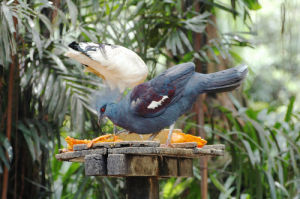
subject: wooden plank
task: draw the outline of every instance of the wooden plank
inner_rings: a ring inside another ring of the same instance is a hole
[[[225,150],[225,145],[223,144],[215,144],[213,145],[206,145],[201,148],[204,149],[214,149],[221,150]]]
[[[164,147],[158,147],[157,149],[156,147],[157,154],[160,155],[172,156],[177,157],[182,157],[180,156],[187,157],[192,157],[190,158],[194,157],[193,149],[176,148]]]
[[[177,165],[178,167],[177,158],[173,157],[168,157],[158,156],[159,164],[159,176],[162,177],[173,177],[178,176],[178,170]]]
[[[85,175],[88,176],[100,176],[98,175],[105,176],[107,173],[107,167],[106,158],[104,155],[94,154],[93,155],[89,155],[85,156],[84,160],[85,162]]]
[[[158,178],[156,177],[126,177],[126,198],[129,199],[159,199],[159,185]]]
[[[116,148],[108,149],[108,153],[111,154],[129,154],[146,155],[156,154],[156,148],[152,147],[127,147],[125,148]]]
[[[196,148],[197,147],[197,143],[195,142],[187,142],[183,143],[172,143],[172,146],[175,148]]]
[[[71,159],[73,159],[77,158],[77,160],[81,162],[82,158],[78,158],[80,157],[83,157],[87,155],[96,154],[103,155],[107,154],[107,149],[103,148],[100,149],[86,150],[79,151],[67,152],[55,155],[56,159],[63,161],[71,161],[75,162],[75,161]]]
[[[98,143],[94,144],[92,148],[99,148],[103,147],[108,148],[112,148],[129,147],[158,147],[160,146],[160,142],[156,141],[124,141],[120,142],[106,142]]]
[[[125,176],[128,172],[128,166],[127,159],[125,154],[109,154],[107,158],[107,173],[108,175],[121,176]]]
[[[106,148],[86,149],[85,146],[81,145],[75,147],[78,151],[68,152],[57,154],[56,155],[57,160],[67,161],[82,162],[84,161],[83,157],[87,155],[96,154],[104,155],[108,153],[109,154],[124,154],[147,155],[154,155],[174,157],[191,158],[198,158],[202,156],[220,156],[224,155],[224,149],[225,149],[224,145],[216,145],[218,146],[210,145],[205,146],[202,148],[193,148],[188,149],[184,148],[157,147],[138,147],[138,145],[133,145],[136,143],[131,142],[132,146],[130,147],[121,147],[124,145],[116,145],[123,148]],[[157,146],[159,142],[147,143],[150,145],[152,144]],[[129,143],[123,143],[127,145]],[[84,150],[78,150],[82,148]]]
[[[124,148],[116,148],[108,149],[108,153],[111,154],[129,154],[148,155],[162,155],[178,157],[179,156],[190,157],[194,157],[194,154],[193,149],[172,148],[161,147],[128,147]]]
[[[194,154],[205,156],[209,155],[212,156],[223,156],[224,154],[224,150],[220,150],[211,148],[212,149],[206,148],[195,148],[194,150]]]
[[[88,144],[75,144],[77,145],[73,145],[73,150],[75,151],[88,150],[89,149],[87,145]]]
[[[136,156],[121,154],[109,154],[107,160],[107,173],[108,175],[117,176],[158,176],[158,157],[156,156]]]
[[[178,176],[183,177],[193,177],[193,159],[189,158],[178,158]]]

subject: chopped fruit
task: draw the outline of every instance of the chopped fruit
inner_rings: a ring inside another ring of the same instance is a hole
[[[68,148],[67,146],[68,151],[73,151],[73,146],[77,144],[87,144],[91,141],[90,140],[86,140],[85,138],[85,140],[81,140],[73,138],[72,138],[69,136],[68,135],[65,139],[66,143],[67,141],[68,146]]]
[[[197,143],[197,147],[200,148],[204,146],[204,145],[208,142],[200,137],[194,136],[192,135],[179,132],[173,132],[171,140],[171,143],[178,143],[191,142],[195,142]]]
[[[95,138],[89,142],[87,146],[88,146],[88,148],[92,147],[93,144],[101,142],[117,142],[124,141],[122,140],[117,136],[111,134],[107,134],[107,135],[100,136],[96,138]]]
[[[124,141],[117,136],[111,134],[107,134],[107,135],[100,136],[96,138],[92,139],[94,140],[89,140],[85,139],[83,140],[72,138],[68,136],[65,139],[68,145],[67,150],[69,151],[73,151],[73,146],[77,144],[87,144],[88,148],[89,148],[93,146],[93,144],[101,142],[117,142]]]

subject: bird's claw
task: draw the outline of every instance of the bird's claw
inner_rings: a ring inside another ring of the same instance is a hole
[[[175,148],[175,146],[174,145],[170,143],[169,144],[165,143],[167,144],[161,144],[160,147],[169,148]]]

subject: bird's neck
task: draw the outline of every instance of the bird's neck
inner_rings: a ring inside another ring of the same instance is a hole
[[[121,110],[119,106],[120,106],[118,102],[118,104],[112,103],[113,104],[109,104],[107,105],[105,113],[106,115],[113,123],[118,124],[119,119],[121,112],[120,114],[120,110]]]

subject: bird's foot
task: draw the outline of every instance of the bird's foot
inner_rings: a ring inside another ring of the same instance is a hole
[[[167,144],[161,144],[160,147],[171,148],[175,148],[175,146],[174,145],[170,143],[169,144],[165,143]]]
[[[166,142],[166,144],[163,144],[162,148],[163,147],[175,148],[175,147],[171,142],[171,137],[169,137]]]
[[[159,132],[155,132],[157,133],[153,133],[148,139],[148,141],[153,141],[153,139],[157,136]]]

